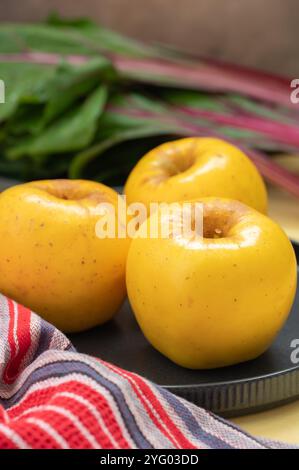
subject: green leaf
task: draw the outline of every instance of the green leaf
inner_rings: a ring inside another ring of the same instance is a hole
[[[107,100],[107,87],[103,85],[100,87],[87,98],[84,103],[64,115],[47,128],[40,135],[29,138],[10,149],[7,153],[8,157],[12,159],[20,158],[26,156],[38,157],[49,154],[69,152],[79,150],[90,144],[95,134],[97,126],[97,122],[103,110]]]
[[[97,86],[105,82],[113,81],[117,78],[117,74],[111,64],[107,59],[101,57],[88,61],[87,63],[79,66],[73,66],[64,62],[58,67],[54,76],[40,87],[39,94],[47,103],[43,116],[40,123],[40,127],[42,127],[50,122],[66,110],[81,97],[85,96],[93,90]]]
[[[45,22],[45,24],[52,26],[61,27],[61,26],[66,27],[73,27],[81,29],[90,28],[95,28],[98,26],[92,20],[86,17],[72,18],[66,18],[62,17],[56,12],[52,12],[48,17]]]
[[[106,151],[116,145],[121,143],[125,141],[152,136],[169,134],[169,130],[163,129],[159,129],[156,127],[142,127],[138,129],[132,129],[116,133],[109,138],[98,143],[81,153],[74,157],[71,163],[69,170],[69,178],[79,178],[82,174],[84,167],[96,158],[102,155]]]
[[[54,13],[49,16],[46,23],[51,26],[61,27],[60,29],[67,31],[67,27],[69,31],[82,33],[96,44],[103,50],[119,54],[124,54],[129,56],[142,57],[156,57],[162,54],[162,48],[144,44],[139,41],[129,38],[110,30],[106,29],[90,20],[89,18],[80,18],[68,19],[60,17],[57,13]]]
[[[195,91],[189,90],[171,90],[163,91],[162,89],[161,97],[170,103],[174,105],[185,106],[196,109],[199,108],[205,110],[221,112],[225,111],[226,107],[219,99],[219,95],[215,94],[207,94]]]
[[[81,54],[89,56],[100,52],[100,48],[95,44],[79,32],[75,30],[62,29],[40,24],[8,24],[1,25],[0,30],[0,53],[17,52],[22,52],[31,50],[38,51],[61,54],[63,55],[74,54],[78,55]]]
[[[5,103],[0,105],[0,123],[10,117],[15,111],[21,102],[34,102],[38,101],[38,97],[34,97],[33,89],[51,78],[55,72],[52,67],[45,66],[37,64],[26,63],[0,62],[0,79],[4,81],[5,85]]]

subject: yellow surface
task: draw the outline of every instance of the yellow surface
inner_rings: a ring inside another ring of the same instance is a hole
[[[264,412],[232,419],[233,422],[253,435],[286,442],[299,445],[299,401],[296,402]]]
[[[254,435],[283,441],[294,444],[299,444],[299,401],[264,412],[233,419],[232,421],[247,431]],[[291,237],[299,242],[299,200],[277,189],[269,188],[270,200],[270,215],[282,225],[290,237]]]
[[[284,192],[278,189],[271,187],[269,190],[269,215],[278,222],[280,223],[290,237],[299,242],[299,199]]]

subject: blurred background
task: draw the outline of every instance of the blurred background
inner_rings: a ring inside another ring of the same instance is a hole
[[[290,79],[299,78],[298,42],[299,0],[83,0],[1,0],[0,19],[0,78],[6,82],[6,103],[0,107],[0,179],[3,185],[10,184],[9,179],[22,180],[53,177],[87,177],[113,185],[123,184],[131,168],[146,151],[163,141],[186,135],[212,135],[228,139],[245,149],[254,161],[269,185],[271,214],[281,222],[291,236],[299,240],[299,107],[290,102]],[[65,23],[63,19],[88,18],[102,27],[80,23]],[[257,72],[236,67],[226,67],[225,63],[254,68]],[[47,26],[44,21],[53,12],[56,16]],[[125,37],[137,40],[130,43]],[[114,35],[113,31],[125,36]],[[221,62],[216,63],[201,58]]]
[[[105,26],[138,39],[168,43],[195,54],[212,56],[233,62],[257,67],[261,69],[295,77],[299,74],[298,45],[298,27],[299,13],[297,0],[145,0],[80,0],[1,0],[0,21],[32,21],[42,20],[51,12],[55,11],[67,17],[87,16]]]

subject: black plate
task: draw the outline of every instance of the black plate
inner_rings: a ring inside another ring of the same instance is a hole
[[[83,333],[71,335],[70,338],[79,352],[87,353],[113,363],[125,369],[136,372],[175,393],[203,407],[225,416],[241,415],[273,407],[293,400],[299,397],[299,365],[292,364],[291,357],[292,349],[291,344],[292,340],[299,338],[299,288],[297,292],[291,313],[286,324],[269,350],[257,359],[239,365],[211,370],[196,371],[185,369],[176,365],[158,352],[150,345],[144,337],[135,319],[127,300],[114,320],[104,326],[93,329]],[[299,245],[294,244],[298,260],[299,250]]]

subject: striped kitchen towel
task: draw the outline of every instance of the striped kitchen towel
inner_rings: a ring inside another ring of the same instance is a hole
[[[124,370],[88,355],[77,353],[67,338],[54,327],[26,308],[0,294],[0,448],[114,448],[175,449],[240,448],[244,449],[283,448],[289,446],[254,438],[228,422],[174,395],[136,374]]]

